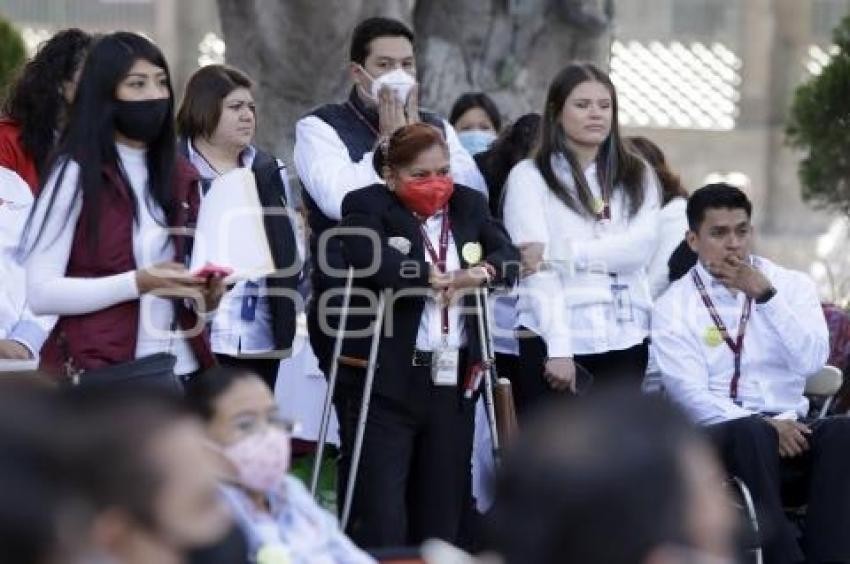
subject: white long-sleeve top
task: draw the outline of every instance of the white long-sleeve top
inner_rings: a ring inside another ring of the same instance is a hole
[[[294,158],[296,170],[306,190],[327,217],[336,221],[341,220],[341,207],[344,197],[353,190],[383,181],[373,167],[373,151],[365,153],[359,162],[352,162],[347,148],[333,127],[316,116],[307,116],[297,122]],[[486,184],[473,159],[460,143],[454,130],[448,122],[442,121],[450,154],[450,169],[455,182],[477,190],[487,195]],[[352,114],[352,120],[358,119]]]
[[[700,424],[712,424],[760,413],[774,414],[792,412],[801,417],[806,415],[808,403],[803,394],[807,377],[820,369],[827,361],[829,350],[828,330],[814,283],[804,274],[783,268],[763,258],[754,257],[754,264],[770,281],[778,293],[765,304],[753,304],[743,343],[741,376],[738,385],[738,404],[730,398],[730,385],[734,370],[734,354],[726,343],[707,334],[715,327],[690,273],[673,283],[654,306],[652,323],[652,341],[665,389]],[[714,279],[699,262],[695,267],[732,339],[736,338],[745,296],[742,292],[733,292]]]
[[[14,340],[27,347],[34,358],[38,356],[39,351],[55,322],[56,316],[36,316],[27,302],[26,274],[17,257],[20,240],[34,200],[31,190],[24,180],[12,170],[0,167],[0,282],[0,339]]]
[[[65,276],[76,227],[82,208],[82,199],[76,194],[80,168],[74,161],[70,161],[58,186],[59,169],[53,171],[40,197],[42,204],[36,206],[33,224],[35,234],[43,224],[42,236],[26,260],[28,297],[34,313],[63,316],[89,314],[125,301],[140,300],[140,311],[136,359],[159,352],[172,352],[176,357],[175,374],[185,374],[197,370],[199,365],[186,339],[170,329],[175,316],[172,301],[150,294],[140,295],[134,271],[96,278],[79,278]],[[117,144],[119,159],[138,203],[138,217],[133,229],[133,253],[138,270],[174,258],[174,248],[164,224],[162,209],[148,196],[146,151]],[[56,196],[53,208],[45,221],[46,204],[55,191]],[[158,223],[153,214],[163,223]]]
[[[515,244],[538,242],[544,245],[543,258],[549,266],[523,279],[518,287],[517,324],[533,331],[544,339],[549,357],[563,357],[627,349],[643,341],[648,333],[651,304],[646,267],[656,246],[659,188],[654,174],[646,165],[643,183],[644,202],[633,217],[628,216],[628,206],[622,191],[617,189],[610,203],[611,221],[601,230],[594,219],[578,214],[562,203],[549,188],[534,162],[529,159],[519,162],[510,173],[505,187],[504,224]],[[626,287],[624,297],[630,301],[631,321],[618,321],[613,285]],[[556,173],[569,190],[575,190],[566,159],[552,158]],[[602,197],[594,163],[583,172],[594,197]]]
[[[688,229],[688,225],[686,213],[687,199],[683,197],[675,197],[661,208],[658,217],[659,226],[658,243],[654,254],[648,265],[648,276],[652,298],[655,299],[662,294],[670,284],[668,262],[673,252],[683,240]]]

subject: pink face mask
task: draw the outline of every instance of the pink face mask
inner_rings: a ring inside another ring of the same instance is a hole
[[[289,468],[291,452],[290,438],[289,434],[275,427],[269,426],[264,431],[252,434],[225,449],[224,453],[231,460],[238,470],[238,482],[243,486],[249,489],[260,492],[268,492],[277,489],[282,482]]]

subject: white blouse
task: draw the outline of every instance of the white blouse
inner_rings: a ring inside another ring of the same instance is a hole
[[[653,300],[657,298],[670,286],[668,262],[673,252],[684,239],[688,228],[686,212],[687,204],[687,199],[682,197],[676,197],[663,206],[658,214],[659,228],[658,244],[648,267],[648,273],[651,293]]]
[[[627,349],[643,341],[648,335],[651,304],[646,268],[656,247],[660,189],[654,173],[646,164],[643,184],[644,201],[635,215],[631,218],[624,192],[618,189],[610,203],[611,220],[604,224],[571,210],[557,198],[547,185],[535,163],[529,159],[517,164],[509,175],[505,190],[504,223],[515,244],[539,242],[544,244],[544,268],[522,280],[518,289],[517,326],[524,326],[544,338],[549,357],[564,357]],[[575,194],[572,177],[567,161],[562,157],[554,157],[553,167],[558,178]],[[594,198],[602,198],[594,163],[583,172]]]
[[[159,352],[170,352],[177,357],[175,374],[186,374],[197,370],[199,366],[186,338],[171,330],[174,314],[173,301],[150,294],[140,295],[134,271],[93,278],[82,278],[65,276],[75,232],[82,208],[82,199],[76,195],[79,172],[78,163],[70,161],[58,186],[59,169],[53,171],[40,198],[42,205],[36,205],[33,224],[34,234],[43,225],[43,234],[26,261],[28,299],[34,313],[44,315],[81,315],[95,312],[126,301],[139,300],[140,308],[136,359]],[[145,150],[116,144],[120,160],[138,203],[138,220],[133,223],[133,252],[137,268],[142,269],[174,258],[174,249],[166,227],[157,222],[155,216],[162,221],[163,212],[148,194],[148,176]],[[47,202],[55,191],[56,197],[50,216],[45,220]]]

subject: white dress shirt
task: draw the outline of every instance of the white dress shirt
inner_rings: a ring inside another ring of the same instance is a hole
[[[351,191],[383,181],[373,167],[373,151],[365,153],[359,162],[352,162],[347,148],[333,127],[316,116],[307,116],[297,122],[294,155],[295,168],[304,187],[327,218],[337,221],[341,220],[341,207],[344,197]],[[448,122],[443,121],[450,157],[450,169],[455,182],[477,190],[487,196],[486,184],[473,159],[460,143],[454,130]],[[352,115],[353,120],[358,119]]]
[[[12,170],[0,167],[0,281],[0,339],[14,340],[23,345],[29,350],[33,358],[37,358],[41,348],[56,320],[56,316],[38,316],[33,313],[26,299],[26,280],[25,271],[17,256],[21,236],[34,201],[32,192],[24,180]]]
[[[82,209],[82,200],[77,193],[79,165],[71,160],[65,170],[61,183],[57,185],[59,169],[53,171],[39,200],[43,205],[36,205],[33,224],[34,234],[44,224],[41,238],[26,260],[28,298],[33,312],[46,315],[80,315],[92,313],[126,301],[139,300],[140,311],[136,353],[136,358],[170,350],[176,357],[175,373],[181,375],[196,371],[199,366],[189,343],[180,333],[170,330],[175,317],[171,299],[157,297],[151,293],[140,295],[134,270],[113,275],[89,278],[67,277],[66,272],[76,228]],[[121,164],[138,204],[138,218],[133,223],[133,252],[137,268],[142,269],[164,261],[174,261],[174,248],[160,208],[149,196],[147,186],[148,175],[145,150],[116,144]],[[56,196],[53,208],[45,224],[46,203],[55,191]]]
[[[238,282],[223,297],[212,323],[210,336],[212,349],[215,353],[236,356],[241,353],[254,354],[269,352],[275,350],[272,316],[266,289],[265,279],[254,280],[257,285],[254,291],[258,297],[253,321],[242,319],[242,310],[243,298],[248,291],[246,280]],[[219,175],[195,148],[190,141],[187,145],[189,159],[203,178],[213,180]],[[241,166],[250,168],[253,164],[257,152],[255,148],[249,145],[240,156]],[[278,164],[287,202],[292,202],[292,196],[285,165],[278,159]],[[295,214],[290,214],[298,243]],[[298,245],[298,255],[303,258],[303,249]]]
[[[652,342],[661,371],[664,388],[700,424],[711,424],[759,413],[778,414],[792,412],[801,418],[807,414],[808,402],[803,394],[806,378],[824,366],[829,352],[828,330],[814,283],[805,274],[780,267],[763,258],[754,257],[754,265],[766,276],[777,291],[776,295],[763,305],[754,303],[744,337],[737,403],[730,398],[730,385],[734,371],[734,354],[725,342],[707,335],[715,326],[690,273],[673,283],[658,301],[653,311]],[[746,296],[741,291],[733,292],[717,282],[699,262],[695,267],[732,339],[736,338]]]
[[[648,334],[651,305],[646,267],[656,246],[659,188],[654,174],[647,165],[643,183],[644,201],[634,217],[629,217],[627,204],[621,190],[616,190],[610,205],[611,220],[603,227],[594,219],[576,213],[561,202],[549,188],[534,162],[529,159],[516,164],[505,185],[504,224],[514,243],[541,242],[544,246],[543,257],[548,267],[522,279],[518,288],[517,325],[526,327],[545,339],[548,357],[568,357],[630,348],[642,342]],[[630,303],[630,320],[618,319],[613,285],[627,288],[623,294]],[[572,179],[565,158],[552,159],[556,174],[575,194]],[[583,172],[594,197],[601,197],[601,189],[597,180],[596,167],[593,163]]]
[[[416,341],[416,349],[423,351],[435,351],[442,347],[442,306],[438,305],[436,300],[433,296],[426,299],[421,318]],[[449,332],[447,342],[449,349],[459,349],[466,344],[465,328],[461,316],[461,306],[459,301],[449,306]],[[426,232],[435,252],[439,253],[439,243],[444,213],[439,212],[424,222]],[[460,269],[460,262],[453,235],[450,230],[446,255],[446,271],[450,272]],[[430,254],[426,251],[425,256],[427,263],[433,264]]]
[[[684,239],[688,228],[686,212],[687,204],[687,198],[677,197],[671,200],[661,208],[658,215],[659,229],[657,247],[648,266],[648,276],[652,298],[657,299],[669,285],[669,271],[668,262],[673,252]]]

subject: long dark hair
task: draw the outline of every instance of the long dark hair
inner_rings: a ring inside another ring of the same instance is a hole
[[[662,200],[661,205],[664,206],[676,197],[688,198],[688,193],[682,184],[679,175],[673,172],[669,165],[663,152],[657,145],[646,137],[638,136],[634,136],[627,139],[633,148],[645,158],[649,165],[653,167],[662,189]]]
[[[158,136],[147,145],[148,197],[162,209],[166,217],[170,217],[174,209],[173,179],[175,166],[176,146],[173,110],[174,98],[168,66],[163,54],[152,42],[138,34],[123,31],[106,35],[96,41],[87,58],[78,87],[70,119],[49,170],[58,170],[55,185],[60,186],[69,161],[75,160],[81,170],[76,190],[88,207],[86,216],[88,241],[93,246],[98,236],[102,190],[111,188],[110,184],[104,182],[104,170],[111,170],[123,179],[133,203],[134,219],[138,213],[138,205],[121,166],[115,139],[116,88],[137,60],[145,60],[164,70],[168,78],[169,110]],[[45,217],[29,250],[37,244],[58,192],[54,190],[48,202],[39,201],[37,205],[47,205]],[[25,241],[29,241],[32,213],[23,237]],[[43,178],[42,190],[49,179]]]
[[[56,132],[61,118],[67,115],[67,104],[62,91],[63,84],[72,81],[92,42],[92,36],[78,28],[68,28],[57,33],[40,46],[36,54],[23,68],[17,79],[12,85],[0,111],[4,116],[16,122],[20,129],[19,140],[24,150],[33,160],[40,178],[45,174],[47,162],[56,140]]]
[[[591,193],[576,155],[570,148],[560,118],[567,98],[579,84],[589,81],[598,82],[606,87],[612,99],[612,120],[610,133],[599,149],[596,159],[598,178],[601,188],[613,196],[616,188],[622,186],[629,204],[629,215],[634,217],[644,201],[643,180],[647,172],[644,164],[622,141],[619,130],[617,97],[614,85],[606,74],[591,63],[573,63],[559,72],[549,87],[542,121],[540,143],[534,161],[552,192],[568,207],[581,215],[592,216],[594,212]],[[570,166],[578,200],[570,192],[557,177],[552,166],[552,156],[563,155]]]

